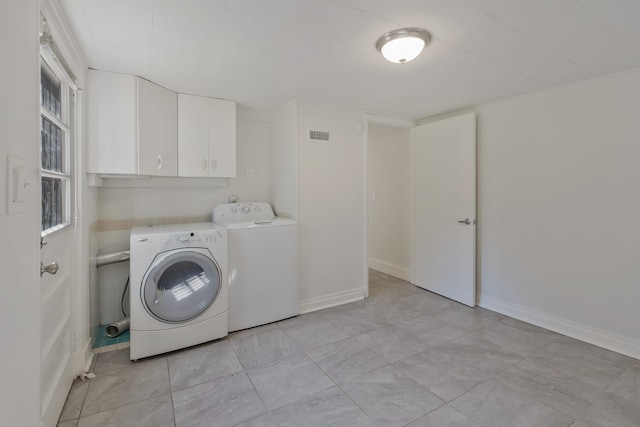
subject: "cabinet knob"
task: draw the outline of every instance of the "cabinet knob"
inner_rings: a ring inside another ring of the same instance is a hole
[[[159,154],[157,158],[157,165],[158,169],[161,169],[163,165],[163,160],[162,155]]]
[[[217,167],[217,163],[215,159],[213,158],[212,157],[210,164],[211,164],[211,168],[214,172],[215,171]]]
[[[206,170],[207,166],[207,161],[204,157],[202,160],[202,169],[205,170]]]

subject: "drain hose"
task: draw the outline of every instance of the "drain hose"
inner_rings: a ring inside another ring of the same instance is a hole
[[[130,325],[130,317],[125,317],[121,319],[108,325],[106,329],[106,335],[112,338],[116,337],[129,329]]]

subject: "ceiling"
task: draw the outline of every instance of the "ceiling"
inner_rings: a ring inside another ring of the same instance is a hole
[[[640,66],[640,0],[222,0],[59,0],[91,68],[139,75],[178,92],[235,100],[243,107],[268,111],[295,98],[359,109],[371,113],[412,120]],[[413,26],[426,28],[434,38],[431,43],[417,60],[403,65],[388,63],[375,49],[376,38],[391,30]]]

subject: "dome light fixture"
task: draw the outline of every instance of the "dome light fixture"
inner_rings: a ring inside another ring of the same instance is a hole
[[[421,28],[404,28],[389,32],[383,35],[377,40],[376,45],[377,50],[381,52],[384,57],[390,62],[403,64],[416,58],[427,45],[431,39],[429,32]]]

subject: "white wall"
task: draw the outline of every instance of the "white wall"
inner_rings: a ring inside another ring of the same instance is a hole
[[[40,215],[38,206],[40,202],[39,179],[39,111],[38,107],[39,75],[38,13],[39,2],[35,0],[10,0],[3,3],[0,18],[0,43],[3,65],[0,69],[0,126],[2,133],[0,149],[0,234],[2,241],[0,252],[2,276],[1,282],[5,292],[0,300],[0,323],[6,326],[3,331],[3,349],[0,353],[0,411],[3,426],[36,426],[40,424],[39,391],[40,368],[39,325],[39,303],[40,299],[38,266],[39,260]],[[30,184],[26,189],[23,213],[7,214],[7,157],[11,155],[27,160],[26,177]]]
[[[411,240],[410,229],[411,214],[410,209],[410,130],[407,128],[371,123],[368,126],[367,157],[367,247],[369,267],[409,281]]]
[[[301,313],[363,298],[366,278],[364,204],[364,133],[362,129],[363,113],[358,111],[298,102],[298,196],[299,248],[300,304]],[[306,142],[307,129],[328,130],[332,135],[332,142],[327,144]]]
[[[271,146],[271,163],[272,167],[271,188],[274,209],[278,215],[283,216],[297,217],[297,191],[298,115],[297,102],[294,100],[276,110],[273,114]]]
[[[129,249],[129,231],[132,226],[210,221],[213,209],[217,204],[226,203],[229,195],[234,194],[238,197],[238,201],[264,201],[271,202],[270,183],[271,169],[270,159],[271,147],[271,125],[267,116],[261,113],[239,110],[237,124],[237,177],[229,179],[228,187],[140,188],[99,188],[100,253],[107,253]],[[121,298],[128,274],[129,263],[124,263],[100,267],[98,271],[100,286],[99,304],[100,308],[100,324],[107,324],[122,317],[120,307]],[[254,174],[253,180],[246,180],[246,169],[252,169]]]
[[[640,69],[478,107],[479,292],[481,305],[640,358],[640,285],[640,229],[637,224],[640,213],[640,119]]]

